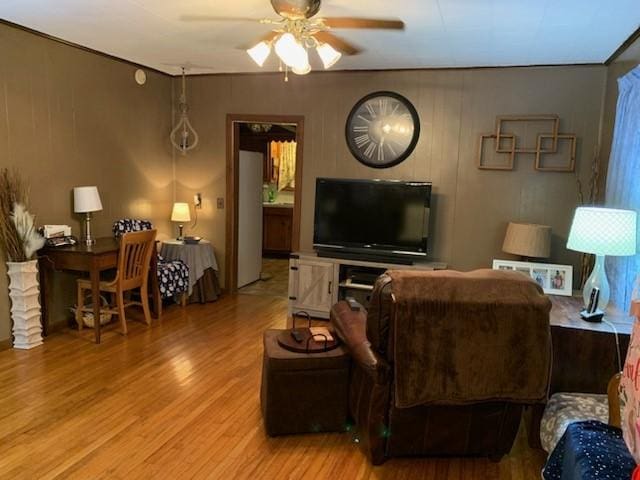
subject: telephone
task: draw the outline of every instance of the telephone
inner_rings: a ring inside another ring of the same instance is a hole
[[[66,236],[62,236],[47,238],[45,242],[46,246],[50,247],[71,246],[77,244],[77,239],[73,236],[70,235]]]

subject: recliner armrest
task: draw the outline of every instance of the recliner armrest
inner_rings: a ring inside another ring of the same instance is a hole
[[[374,380],[376,384],[385,384],[388,378],[390,369],[388,363],[383,359],[371,348],[371,344],[368,340],[366,335],[367,315],[366,310],[354,311],[351,309],[346,301],[340,301],[332,307],[330,314],[330,320],[339,338],[346,344],[353,358],[360,367]]]

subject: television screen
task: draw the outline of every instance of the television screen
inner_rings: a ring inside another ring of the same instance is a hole
[[[431,189],[431,184],[427,182],[411,182],[372,180],[349,180],[318,178],[316,182],[316,195],[314,229],[314,248],[319,249],[346,249],[355,251],[378,252],[385,254],[426,255]]]

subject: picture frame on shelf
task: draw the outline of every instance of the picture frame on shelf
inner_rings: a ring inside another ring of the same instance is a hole
[[[545,264],[541,263],[517,261],[493,259],[493,270],[516,271],[529,276],[537,282],[542,287],[545,294],[567,296],[572,296],[572,290],[573,268],[571,265]]]

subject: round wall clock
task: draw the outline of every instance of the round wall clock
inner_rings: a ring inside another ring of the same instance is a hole
[[[351,111],[347,119],[345,133],[348,146],[351,152],[357,160],[366,165],[375,168],[387,168],[398,164],[407,158],[413,151],[418,141],[420,130],[420,121],[416,110],[409,100],[394,92],[381,91],[369,94],[358,101]]]

